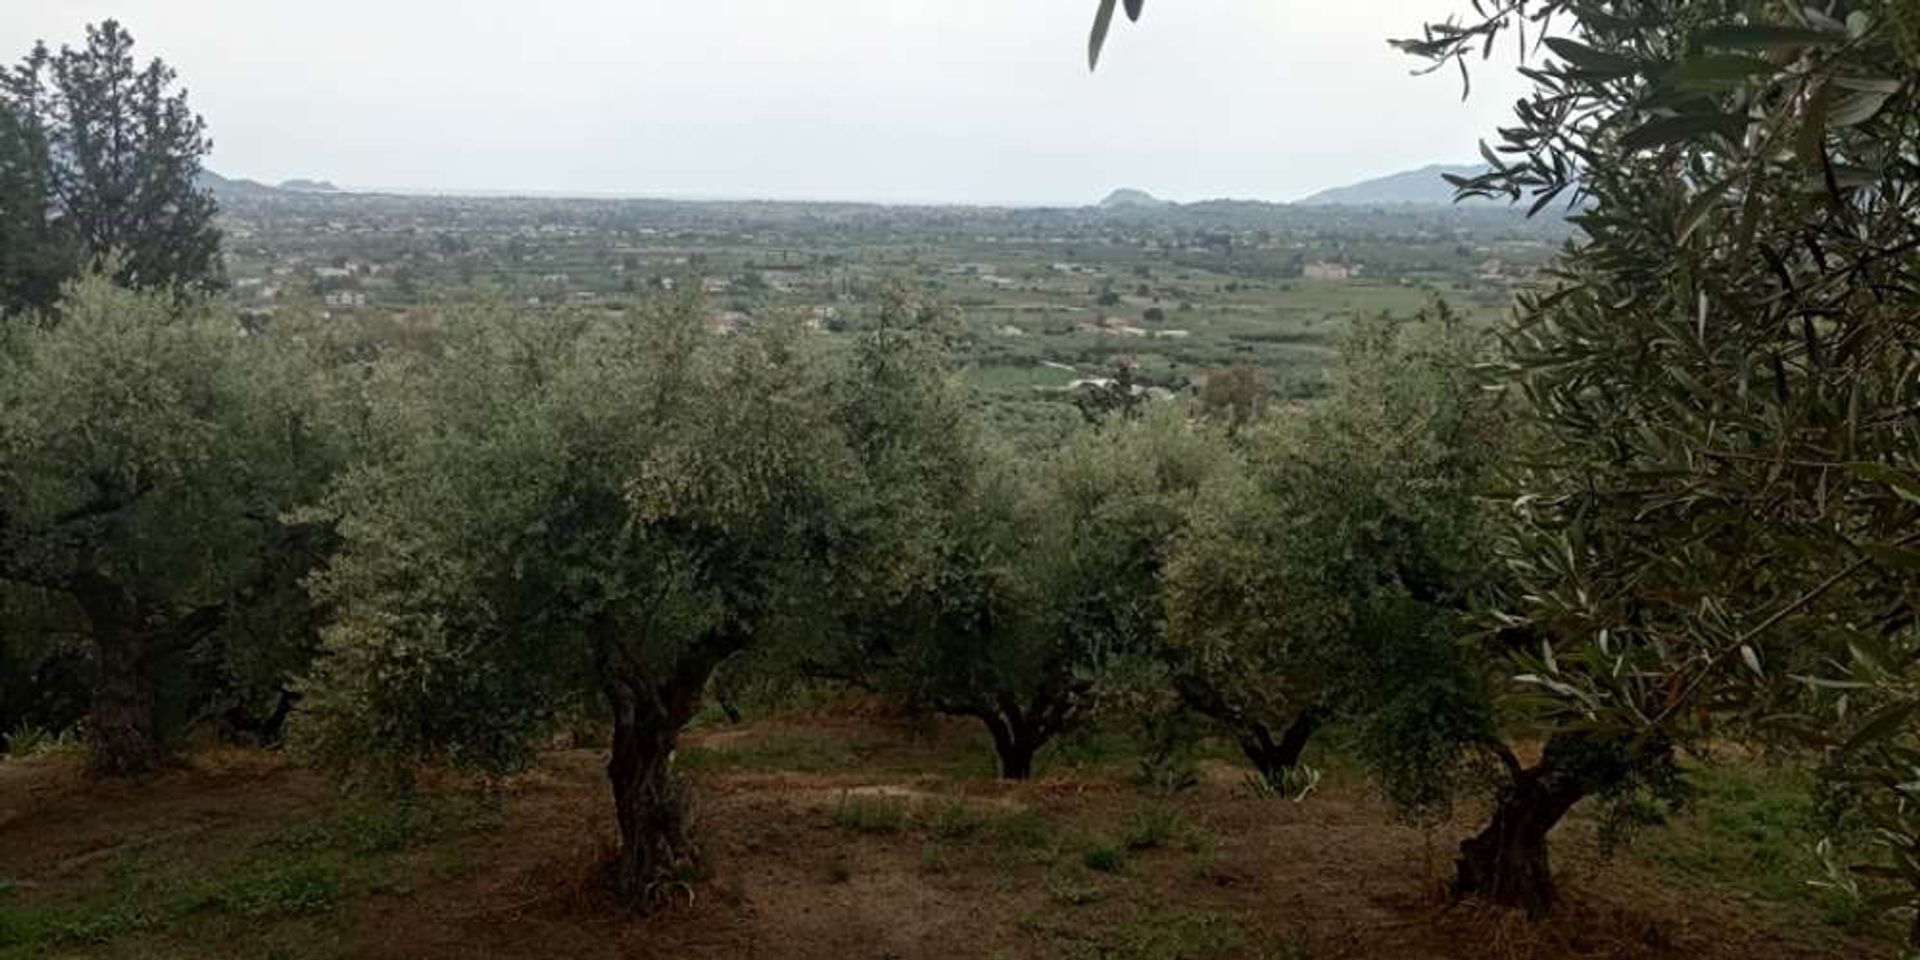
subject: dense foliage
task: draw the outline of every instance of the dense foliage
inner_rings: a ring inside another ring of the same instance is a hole
[[[1513,0],[1398,44],[1435,65],[1462,64],[1513,31],[1536,89],[1462,191],[1565,207],[1580,232],[1497,346],[1446,309],[1352,321],[1322,399],[1275,405],[1251,368],[1218,370],[1192,397],[1148,389],[1131,363],[1077,395],[1085,422],[1049,422],[1053,444],[1012,445],[962,377],[960,318],[895,288],[872,316],[813,323],[668,295],[535,313],[491,304],[375,328],[248,315],[202,295],[218,278],[211,201],[193,185],[205,135],[161,64],[135,70],[126,33],[109,21],[79,51],[38,49],[0,82],[0,297],[51,322],[0,325],[0,719],[84,726],[95,774],[141,774],[165,762],[174,719],[291,710],[302,755],[357,785],[405,788],[424,765],[514,773],[562,726],[605,729],[618,849],[605,865],[612,888],[643,907],[669,899],[702,869],[676,746],[722,670],[858,685],[906,708],[977,717],[991,736],[1004,778],[1030,777],[1049,742],[1112,714],[1173,730],[1170,712],[1198,713],[1229,733],[1270,786],[1288,784],[1317,730],[1336,723],[1403,814],[1443,810],[1477,751],[1500,767],[1490,822],[1461,845],[1453,889],[1544,914],[1556,899],[1547,838],[1579,803],[1602,800],[1612,815],[1680,797],[1681,758],[1760,741],[1822,773],[1831,805],[1874,824],[1871,862],[1830,861],[1826,883],[1920,918],[1920,740],[1920,401],[1919,13],[1896,2],[1662,4]],[[1092,43],[1096,56],[1119,0],[1103,0]],[[1122,303],[1109,278],[1088,291],[1100,307]]]
[[[299,589],[296,570],[311,555],[316,530],[287,521],[283,513],[314,494],[335,462],[337,449],[318,416],[310,355],[293,337],[247,336],[230,310],[214,304],[185,305],[91,280],[72,290],[60,325],[17,330],[0,353],[0,577],[8,586],[8,608],[37,610],[12,625],[57,624],[83,638],[93,675],[88,723],[94,770],[125,774],[152,768],[164,750],[155,717],[156,675],[188,652],[280,662],[257,647],[298,641],[299,627],[279,618],[239,618]]]
[[[1915,319],[1920,296],[1920,195],[1915,191],[1920,56],[1912,8],[1895,3],[1691,4],[1683,17],[1656,3],[1598,10],[1584,3],[1521,3],[1480,21],[1436,27],[1402,47],[1438,62],[1461,61],[1505,30],[1531,28],[1550,53],[1482,177],[1459,181],[1463,191],[1573,201],[1583,237],[1563,258],[1553,291],[1524,301],[1507,357],[1534,430],[1510,552],[1519,583],[1502,610],[1509,625],[1544,644],[1521,678],[1553,700],[1546,715],[1586,743],[1608,743],[1618,761],[1587,790],[1660,769],[1677,747],[1700,748],[1712,737],[1859,727],[1854,737],[1815,734],[1815,744],[1843,747],[1842,764],[1896,796],[1911,774],[1906,667],[1913,662],[1917,464]],[[1919,882],[1905,801],[1874,802],[1902,877]]]
[[[516,767],[555,721],[588,703],[612,723],[613,745],[609,766],[622,842],[613,879],[630,897],[658,900],[695,865],[684,786],[669,765],[677,734],[701,704],[708,679],[721,660],[758,642],[806,636],[836,547],[836,496],[850,480],[852,458],[817,396],[827,385],[813,348],[782,326],[726,337],[711,332],[689,302],[675,301],[618,320],[586,317],[534,325],[506,313],[464,316],[431,363],[404,356],[377,372],[375,455],[346,476],[327,501],[346,543],[319,583],[319,594],[338,609],[303,707],[301,735],[329,766],[364,772],[446,759],[501,773]]]
[[[1321,724],[1340,719],[1361,728],[1360,748],[1383,771],[1394,798],[1410,809],[1445,801],[1460,749],[1495,737],[1477,660],[1464,644],[1469,603],[1486,584],[1492,528],[1485,496],[1507,451],[1501,398],[1482,390],[1474,372],[1488,345],[1443,309],[1407,323],[1372,317],[1354,322],[1324,403],[1267,417],[1243,432],[1246,467],[1221,478],[1201,499],[1173,568],[1168,615],[1174,625],[1165,650],[1175,685],[1193,708],[1229,726],[1256,767],[1276,781],[1297,763],[1308,736]]]

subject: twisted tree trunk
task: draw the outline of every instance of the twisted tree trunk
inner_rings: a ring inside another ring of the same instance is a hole
[[[1283,776],[1298,765],[1302,754],[1312,735],[1324,722],[1320,711],[1308,707],[1298,713],[1282,732],[1278,740],[1273,738],[1270,728],[1258,721],[1246,720],[1237,735],[1238,743],[1249,760],[1269,783],[1278,784]]]
[[[678,726],[616,722],[608,773],[612,788],[620,842],[613,868],[614,888],[635,905],[651,906],[671,894],[662,884],[689,873],[699,855],[692,839],[692,816],[690,790],[671,768],[671,759],[677,740]]]
[[[1069,675],[1055,673],[1038,687],[1024,707],[1015,695],[1003,692],[994,696],[990,704],[977,701],[949,712],[968,714],[981,719],[993,737],[1002,779],[1023,780],[1032,777],[1034,759],[1040,749],[1068,727],[1087,685]]]
[[[977,715],[987,727],[993,739],[1002,780],[1028,780],[1032,775],[1034,757],[1044,742],[1031,731],[1008,721],[990,710],[982,710]]]
[[[1497,904],[1524,909],[1529,916],[1538,917],[1550,912],[1558,896],[1552,874],[1547,839],[1549,833],[1589,790],[1578,779],[1544,761],[1539,765],[1521,771],[1498,801],[1491,821],[1481,832],[1462,842],[1453,887],[1457,895],[1480,897]]]
[[[728,655],[744,646],[746,635],[736,629],[719,629],[685,651],[664,677],[651,673],[624,649],[615,623],[596,624],[592,640],[603,689],[614,717],[614,735],[607,771],[613,794],[620,844],[610,868],[613,890],[630,905],[643,911],[665,903],[700,871],[700,853],[693,834],[693,799],[690,787],[671,765],[680,731],[696,712],[715,668]]]
[[[88,720],[88,773],[98,777],[130,777],[152,772],[165,764],[168,756],[157,735],[154,714],[154,686],[147,647],[137,635],[95,633],[96,664]]]
[[[140,605],[130,592],[94,573],[74,576],[70,590],[88,620],[95,659],[88,719],[88,773],[100,777],[128,777],[150,772],[163,765],[168,756],[157,735],[154,708],[153,645],[141,616]]]
[[[1615,787],[1662,764],[1671,763],[1671,746],[1660,739],[1648,742],[1586,733],[1557,733],[1548,740],[1538,764],[1525,768],[1504,744],[1490,744],[1513,778],[1499,798],[1489,825],[1461,844],[1453,888],[1455,895],[1480,897],[1497,904],[1523,909],[1537,918],[1551,911],[1557,896],[1548,852],[1548,835],[1580,800]]]
[[[1214,686],[1189,672],[1175,671],[1172,682],[1176,692],[1190,709],[1228,727],[1248,760],[1267,782],[1277,784],[1285,773],[1298,765],[1305,748],[1312,736],[1327,720],[1326,711],[1311,705],[1301,708],[1288,723],[1278,739],[1274,738],[1271,727],[1242,708],[1229,702]]]

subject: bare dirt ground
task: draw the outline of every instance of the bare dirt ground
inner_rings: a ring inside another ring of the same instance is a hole
[[[943,724],[913,736],[861,717],[805,717],[691,734],[681,756],[700,789],[699,821],[713,875],[677,891],[675,907],[644,918],[611,911],[589,878],[611,832],[607,793],[595,750],[560,750],[465,813],[387,835],[393,820],[359,813],[319,778],[273,753],[198,752],[181,768],[141,784],[106,786],[84,782],[70,756],[0,764],[0,912],[0,957],[65,956],[312,958],[1098,958],[1539,958],[1693,958],[1739,960],[1892,955],[1886,943],[1849,937],[1726,889],[1678,880],[1630,857],[1605,860],[1571,828],[1557,842],[1564,908],[1543,924],[1473,905],[1449,905],[1441,892],[1453,845],[1472,828],[1478,804],[1430,831],[1398,826],[1360,784],[1335,779],[1302,803],[1255,795],[1235,769],[1213,761],[1198,788],[1165,797],[1131,782],[1122,770],[1069,768],[1021,785],[990,780],[975,732]]]

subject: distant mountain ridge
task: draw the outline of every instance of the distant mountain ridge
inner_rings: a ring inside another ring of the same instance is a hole
[[[276,186],[245,178],[228,178],[208,169],[202,168],[198,180],[199,185],[213,193],[216,199],[260,198],[293,193],[311,194],[318,193],[339,193],[339,188],[326,180],[300,179],[289,179]]]
[[[1443,179],[1444,175],[1473,176],[1486,172],[1487,167],[1477,164],[1455,165],[1432,164],[1415,170],[1396,173],[1318,192],[1295,202],[1304,205],[1338,205],[1361,206],[1396,205],[1451,205],[1454,201],[1454,188]]]
[[[1144,191],[1131,188],[1123,188],[1112,191],[1097,205],[1104,209],[1147,208],[1169,206],[1170,202],[1159,199]]]

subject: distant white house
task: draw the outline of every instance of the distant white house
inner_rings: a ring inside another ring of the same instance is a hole
[[[1301,271],[1305,279],[1345,281],[1352,279],[1360,274],[1362,268],[1358,265],[1349,265],[1322,261],[1306,264]]]

